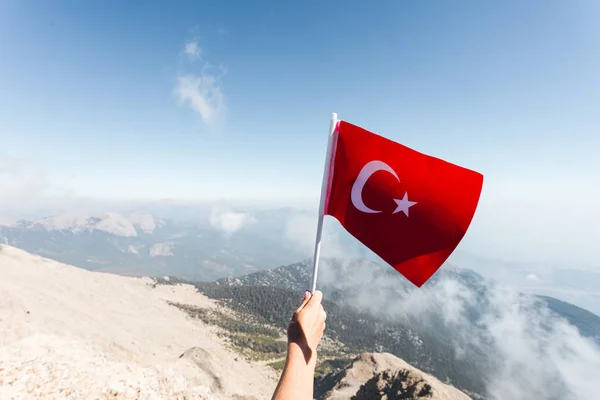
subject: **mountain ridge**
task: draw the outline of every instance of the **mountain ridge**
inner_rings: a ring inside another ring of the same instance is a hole
[[[231,286],[240,285],[275,286],[295,290],[304,290],[312,278],[312,260],[306,259],[300,262],[267,270],[259,271],[243,276],[222,278],[214,282],[217,284]],[[582,335],[592,338],[600,345],[600,316],[586,309],[550,296],[540,295],[534,295],[543,301],[549,309],[567,320],[579,329]],[[485,289],[481,286],[485,279],[475,271],[448,265],[436,273],[426,285],[425,287],[431,286],[443,279],[455,279],[479,292]],[[323,258],[322,262],[321,273],[328,268],[347,268],[343,273],[348,273],[353,268],[375,268],[373,276],[380,278],[384,277],[398,278],[398,273],[390,267],[381,265],[371,261],[363,260],[355,260],[349,261],[330,258]],[[403,279],[395,279],[394,283],[398,286],[393,292],[397,295],[404,295],[410,291],[415,289],[413,285]],[[331,280],[324,282],[319,282],[324,288],[332,290],[335,298],[340,299],[341,292]],[[358,291],[362,286],[358,285],[344,289],[348,291]],[[339,272],[334,278],[339,278]]]
[[[144,233],[149,234],[153,233],[156,228],[164,225],[164,221],[150,214],[142,213],[123,214],[112,212],[107,212],[99,215],[80,213],[71,213],[59,214],[35,220],[20,220],[13,224],[5,225],[8,227],[17,227],[27,229],[34,229],[50,231],[68,231],[73,233],[77,233],[99,231],[104,232],[118,236],[129,237],[134,237]]]
[[[318,287],[324,294],[324,305],[328,312],[327,334],[344,345],[351,353],[372,350],[391,353],[445,382],[449,382],[474,398],[486,398],[489,390],[503,392],[504,388],[489,389],[491,381],[506,373],[525,392],[537,398],[580,399],[571,393],[585,391],[570,382],[571,378],[560,371],[557,367],[567,363],[584,376],[594,369],[593,358],[600,355],[600,317],[576,306],[550,298],[521,293],[487,280],[475,272],[452,266],[443,268],[419,290],[415,288],[390,267],[368,261],[331,259],[321,259]],[[290,306],[310,281],[312,269],[310,259],[301,262],[243,276],[224,278],[211,283],[196,284],[198,290],[210,297],[283,328],[288,317],[283,310]],[[523,353],[530,357],[527,362],[540,368],[532,378],[541,381],[539,389],[527,388],[527,376],[517,373],[518,368],[506,370],[506,364],[518,366]],[[576,352],[584,361],[591,353],[590,364],[583,368],[562,357],[564,347]],[[513,346],[522,346],[519,352],[512,350]]]

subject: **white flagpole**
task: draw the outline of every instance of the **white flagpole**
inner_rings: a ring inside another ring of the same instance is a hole
[[[332,113],[330,125],[328,142],[324,168],[321,192],[320,204],[314,252],[313,267],[313,274],[312,279],[311,292],[314,293],[316,289],[316,284],[317,280],[320,254],[322,232],[324,216],[324,211],[329,174],[328,175],[332,155],[333,135],[337,121],[337,113]]]

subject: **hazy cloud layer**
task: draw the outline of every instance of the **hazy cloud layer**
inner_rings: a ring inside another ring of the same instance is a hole
[[[302,251],[312,255],[314,250],[316,236],[317,222],[317,213],[303,212],[300,211],[290,216],[285,222],[284,233],[284,239],[300,247]],[[358,252],[355,251],[355,247],[346,245],[341,240],[339,227],[336,227],[336,222],[327,217],[324,222],[321,246],[321,253],[322,257],[350,258],[359,256]]]
[[[227,209],[226,207],[220,205],[214,207],[209,217],[209,221],[211,226],[224,232],[224,233],[231,234],[254,222],[252,215],[246,212],[235,212]]]
[[[494,364],[493,372],[488,376],[487,395],[495,400],[562,399],[593,399],[600,391],[600,348],[590,340],[581,336],[577,330],[565,320],[557,317],[531,297],[494,283],[484,281],[485,296],[456,279],[445,279],[405,293],[391,294],[402,288],[397,279],[390,279],[389,275],[376,274],[374,269],[353,270],[353,274],[345,273],[343,268],[336,270],[323,268],[320,277],[321,282],[342,289],[362,287],[353,299],[352,305],[362,310],[377,313],[385,312],[390,317],[403,318],[407,316],[432,329],[448,329],[455,334],[453,345],[458,356],[470,349],[478,348],[487,354],[491,354]],[[478,310],[478,318],[473,318],[473,310]]]
[[[35,160],[7,155],[0,152],[0,219],[4,222],[13,222],[19,219],[35,219],[66,212],[95,210],[97,212],[104,212],[117,202],[99,201],[94,199],[78,196],[69,188],[54,184],[49,177],[46,169]]]
[[[42,170],[35,165],[22,158],[8,156],[0,153],[0,209],[7,208],[12,208],[18,205],[22,207],[26,207],[42,194],[47,188],[45,176]]]

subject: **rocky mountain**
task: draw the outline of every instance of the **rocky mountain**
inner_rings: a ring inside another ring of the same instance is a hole
[[[452,386],[443,383],[434,377],[421,371],[389,353],[365,353],[355,359],[348,365],[338,372],[333,372],[318,379],[316,383],[316,396],[325,400],[336,400],[409,399],[468,400],[472,398]]]
[[[124,237],[134,237],[141,233],[152,234],[157,227],[164,226],[165,222],[151,215],[142,213],[137,213],[126,215],[115,213],[106,213],[100,216],[93,216],[77,213],[69,213],[48,217],[33,221],[18,221],[14,226],[21,228],[48,232],[57,231],[77,233],[98,231]]]
[[[163,278],[164,285],[154,279],[125,277],[84,270],[34,255],[6,245],[0,245],[0,318],[0,398],[50,399],[55,398],[245,400],[269,399],[276,385],[285,351],[284,331],[210,299],[196,291],[193,286],[180,284]],[[331,361],[326,356],[337,348],[336,343],[325,337],[315,395],[316,399],[428,399],[432,400],[469,399],[463,393],[391,355],[372,353],[358,356],[338,369],[325,371],[323,366]],[[284,312],[289,316],[300,299],[295,298]]]
[[[239,223],[235,218],[219,215],[201,222],[184,222],[162,219],[150,214],[140,212],[131,214],[107,213],[101,215],[65,214],[32,221],[20,221],[11,225],[0,225],[0,243],[8,244],[42,256],[90,270],[108,272],[131,276],[159,276],[172,275],[191,280],[212,280],[231,275],[241,275],[282,264],[292,262],[305,256],[302,252],[277,240],[277,232],[266,230],[249,231],[241,228],[233,232],[226,231],[232,222]]]
[[[600,345],[600,317],[597,315],[574,305],[548,296],[539,296],[551,311],[566,319],[570,324],[576,327],[582,336],[591,338]]]
[[[206,309],[213,309],[215,304],[199,294],[190,286],[158,286],[149,278],[132,278],[88,271],[36,256],[6,245],[0,245],[0,319],[0,399],[110,398],[117,399],[268,399],[276,384],[277,374],[272,368],[245,359],[229,347],[211,326],[191,319],[179,309],[169,304],[179,303]]]

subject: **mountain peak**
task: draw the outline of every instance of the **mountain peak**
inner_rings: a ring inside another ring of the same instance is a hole
[[[454,387],[441,382],[436,378],[410,365],[403,360],[389,353],[365,353],[356,358],[343,371],[332,373],[320,379],[317,384],[317,390],[325,391],[323,400],[340,400],[344,399],[363,400],[379,398],[397,399],[463,400],[467,400],[471,398]]]
[[[64,231],[76,233],[100,231],[119,236],[126,237],[135,237],[141,232],[148,234],[152,234],[157,227],[164,225],[163,221],[149,214],[142,213],[124,214],[109,212],[99,215],[91,215],[82,213],[72,212],[55,215],[32,221],[22,220],[18,222],[16,226],[31,229],[39,229],[49,231]]]

